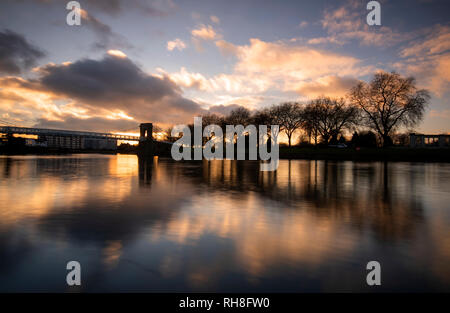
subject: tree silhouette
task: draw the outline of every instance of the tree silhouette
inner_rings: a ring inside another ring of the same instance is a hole
[[[357,121],[357,115],[358,109],[352,105],[347,105],[345,100],[343,98],[339,99],[334,99],[327,97],[320,97],[313,100],[305,107],[303,114],[304,116],[304,128],[311,134],[320,135],[324,143],[328,144],[333,137],[336,140],[341,131],[345,129],[350,129]]]
[[[381,138],[383,142],[383,146],[388,146],[392,141],[390,136],[395,129],[401,126],[413,126],[422,120],[425,109],[430,97],[429,92],[424,89],[418,90],[415,84],[415,79],[412,77],[405,78],[396,73],[379,72],[374,75],[374,77],[370,83],[360,82],[351,90],[350,97],[351,102],[361,108],[363,125],[373,129]]]
[[[289,148],[291,145],[292,135],[301,127],[304,120],[303,116],[303,112],[301,107],[299,103],[293,102],[286,102],[271,108],[270,113],[274,120],[275,124],[279,125],[280,131],[284,131],[288,138]]]

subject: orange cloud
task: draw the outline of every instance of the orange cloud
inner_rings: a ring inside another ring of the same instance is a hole
[[[195,115],[204,111],[196,102],[183,97],[181,89],[171,80],[165,77],[159,77],[145,73],[122,52],[117,50],[110,50],[104,58],[99,60],[83,59],[75,62],[60,64],[50,64],[34,69],[38,77],[34,79],[25,79],[17,77],[0,77],[1,90],[0,115],[7,114],[10,121],[23,126],[31,126],[37,124],[43,127],[49,127],[66,128],[70,125],[81,129],[101,131],[101,127],[116,130],[147,121],[166,123],[184,123]]]
[[[182,67],[179,72],[167,73],[162,68],[158,69],[163,78],[165,76],[167,77],[179,86],[187,88],[191,88],[203,91],[214,92],[223,91],[229,93],[248,93],[263,92],[269,88],[269,82],[263,78],[257,79],[250,81],[244,75],[224,74],[219,74],[209,78],[198,72],[189,72],[186,68]]]
[[[346,95],[353,86],[355,86],[358,81],[357,79],[348,77],[330,76],[326,76],[317,79],[317,80],[309,82],[302,82],[298,84],[297,92],[302,95],[312,98],[320,96],[325,95],[333,97],[342,97]]]
[[[182,50],[186,48],[186,45],[181,39],[177,38],[176,39],[172,41],[168,41],[167,44],[167,50],[172,51],[175,49]]]
[[[204,25],[200,25],[200,27],[195,29],[191,31],[192,36],[196,38],[199,38],[203,40],[212,40],[216,39],[218,35],[211,25],[207,25],[209,26]]]
[[[228,56],[237,55],[239,52],[239,47],[236,46],[224,40],[219,40],[215,42],[216,46],[218,47],[220,51],[223,55]]]
[[[427,55],[433,55],[442,53],[450,50],[450,26],[445,26],[437,25],[425,39],[421,40],[417,40],[407,47],[403,49],[400,53],[400,57],[417,57]]]
[[[206,25],[202,24],[197,28],[192,30],[191,33],[192,37],[192,41],[197,51],[202,52],[203,50],[202,42],[205,41],[212,41],[220,38],[221,37],[214,29],[211,25]]]
[[[319,77],[325,75],[339,73],[342,75],[355,75],[359,73],[360,68],[358,67],[360,60],[356,58],[311,48],[304,46],[294,46],[281,42],[267,42],[254,38],[250,40],[250,45],[241,47],[238,54],[239,61],[236,67],[237,71],[252,73],[263,73],[270,76],[280,76],[300,80]]]
[[[393,64],[398,70],[417,77],[418,81],[422,86],[431,90],[436,95],[440,97],[450,90],[450,27],[438,25],[427,30],[428,35],[423,38],[414,41],[400,51],[400,56],[405,59]]]
[[[357,58],[313,48],[295,43],[282,41],[272,42],[266,42],[253,37],[248,45],[238,46],[224,40],[216,40],[216,45],[222,53],[235,56],[237,61],[231,74],[219,74],[209,77],[197,72],[189,72],[184,66],[178,72],[168,73],[163,70],[159,69],[163,76],[167,76],[179,86],[212,93],[217,101],[216,104],[237,103],[232,101],[252,98],[251,102],[253,107],[257,105],[254,101],[256,95],[273,90],[279,90],[299,93],[304,96],[314,96],[320,94],[328,94],[339,96],[347,92],[356,80],[349,77],[357,77],[370,73],[374,69],[369,66],[363,66],[361,61]],[[226,92],[227,95],[216,94],[219,92]]]
[[[127,55],[123,52],[119,50],[108,50],[107,53],[112,56],[122,58],[127,58]],[[69,64],[70,66],[70,63]]]

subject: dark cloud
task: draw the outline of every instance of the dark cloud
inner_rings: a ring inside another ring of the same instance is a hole
[[[84,0],[87,6],[97,9],[110,14],[115,14],[119,13],[123,10],[132,8],[137,9],[146,15],[158,17],[167,16],[171,10],[171,9],[175,7],[172,1],[166,0],[100,0]]]
[[[131,46],[123,36],[112,31],[111,27],[101,21],[86,10],[82,9],[81,13],[82,20],[82,24],[90,28],[94,32],[97,37],[97,40],[94,44],[94,48],[106,50],[112,46],[119,47],[125,47],[130,48]]]
[[[99,40],[95,45],[98,48],[107,48],[110,42],[112,37],[116,36],[112,31],[110,26],[102,22],[98,19],[93,16],[87,11],[83,10],[82,19],[82,23],[92,29],[93,32],[95,33]]]
[[[90,7],[101,10],[102,11],[111,14],[116,14],[120,12],[122,8],[122,5],[120,0],[85,0],[85,3]]]
[[[78,130],[82,131],[105,132],[128,132],[132,131],[136,132],[139,128],[139,124],[135,121],[122,119],[110,119],[98,117],[86,118],[85,119],[69,116],[64,118],[64,120],[57,121],[53,120],[48,120],[41,118],[37,122],[33,127],[44,128],[57,129]]]
[[[76,101],[77,105],[87,108],[91,111],[106,109],[110,111],[122,111],[140,121],[153,121],[167,123],[173,123],[184,122],[195,114],[204,112],[197,103],[183,97],[180,88],[168,78],[162,78],[146,74],[134,63],[130,59],[108,55],[100,60],[85,59],[69,64],[58,65],[50,64],[39,69],[40,75],[38,82],[41,89],[51,92],[56,95],[70,98]]]
[[[40,80],[45,87],[51,90],[59,93],[63,93],[69,96],[98,103],[115,102],[118,98],[137,99],[144,97],[152,102],[166,95],[175,95],[178,91],[178,87],[170,81],[163,80],[158,77],[148,75],[142,71],[138,66],[129,59],[107,55],[101,60],[85,59],[66,65],[58,65],[50,64],[40,69],[42,76]],[[124,107],[128,107],[127,103]]]
[[[5,29],[3,32],[0,32],[0,73],[13,74],[19,74],[24,69],[29,68],[34,65],[38,59],[44,56],[44,53],[30,43],[21,35]]]
[[[113,31],[112,28],[97,17],[97,13],[115,14],[121,12],[123,8],[127,8],[127,9],[135,7],[134,0],[129,1],[113,0],[86,0],[82,1],[80,0],[81,14],[81,25],[90,29],[96,35],[96,40],[93,45],[94,49],[100,49],[104,50],[112,47],[121,48],[131,48],[132,46],[126,39],[125,37]],[[54,0],[33,0],[42,5],[49,5],[58,6],[61,8],[66,8],[66,4],[70,1],[63,2]]]
[[[151,16],[157,17],[161,17],[169,15],[172,10],[176,7],[172,0],[79,0],[82,9],[91,9],[109,14],[114,15],[118,14],[125,10],[136,9],[145,14]],[[34,0],[41,4],[57,4],[61,1],[54,0]]]
[[[213,113],[226,116],[227,115],[232,111],[240,108],[244,108],[246,107],[236,104],[230,104],[228,105],[215,105],[210,107],[209,110],[210,113]]]

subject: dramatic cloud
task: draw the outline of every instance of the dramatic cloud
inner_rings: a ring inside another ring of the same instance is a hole
[[[252,110],[260,108],[262,103],[266,102],[266,104],[272,104],[282,102],[281,99],[274,99],[274,97],[266,96],[262,95],[232,96],[228,94],[216,95],[217,100],[218,98],[217,104],[209,108],[210,111],[222,112],[225,114],[239,107],[243,107]],[[272,101],[271,103],[267,103],[267,101]]]
[[[186,45],[181,39],[177,38],[176,39],[172,41],[168,41],[167,44],[167,50],[172,51],[175,49],[177,49],[181,51],[186,48]]]
[[[175,124],[189,122],[195,114],[200,114],[206,112],[197,103],[183,97],[181,89],[169,78],[150,75],[144,72],[124,54],[119,51],[112,51],[100,60],[87,59],[59,64],[49,64],[36,69],[38,78],[29,80],[17,77],[10,77],[0,78],[1,89],[0,116],[7,114],[9,119],[30,126],[31,122],[40,126],[92,130],[101,131],[111,130],[118,131],[124,128],[131,128],[142,122],[155,122],[163,124]]]
[[[244,106],[237,104],[231,104],[229,105],[216,105],[212,106],[209,108],[209,112],[212,113],[224,116],[228,115],[231,111],[241,108],[245,108]]]
[[[30,126],[33,124],[36,117],[41,117],[50,118],[55,115],[60,114],[60,107],[54,104],[54,99],[52,94],[47,92],[43,92],[39,83],[34,81],[30,81],[19,77],[8,76],[6,77],[0,77],[0,116],[7,119],[12,124]]]
[[[27,69],[33,66],[39,58],[43,57],[44,53],[30,43],[22,36],[9,30],[6,30],[0,33],[0,73],[13,74],[19,74],[22,70]]]
[[[450,26],[435,25],[436,26],[426,30],[427,35],[414,41],[400,51],[400,55],[403,59],[395,63],[394,67],[400,71],[410,75],[414,75],[422,86],[428,88],[440,97],[445,93],[450,91]]]
[[[86,25],[87,25],[93,29],[93,31],[101,37],[108,37],[113,35],[113,34],[110,27],[91,15],[89,12],[81,8],[80,13],[85,26]]]
[[[444,53],[450,51],[450,26],[437,25],[437,26],[429,30],[430,33],[425,38],[417,40],[413,42],[401,51],[400,55],[403,57],[415,57],[435,55]]]
[[[252,107],[256,107],[263,102],[267,104],[270,100],[268,96],[270,92],[275,91],[294,92],[304,97],[313,97],[324,94],[335,96],[342,96],[347,93],[357,80],[350,77],[360,77],[371,73],[374,69],[369,66],[364,66],[360,60],[353,57],[312,48],[285,41],[267,42],[255,38],[250,40],[250,45],[237,46],[223,40],[216,41],[217,47],[238,59],[231,74],[222,73],[208,77],[201,73],[188,71],[184,66],[177,72],[168,73],[161,69],[158,70],[163,76],[168,77],[179,86],[210,93],[215,100],[214,104],[237,104]],[[273,100],[278,101],[282,98]]]
[[[237,51],[238,62],[235,67],[235,73],[241,73],[250,79],[257,79],[262,76],[268,81],[267,86],[287,91],[298,91],[299,84],[304,83],[310,83],[322,78],[318,83],[323,85],[323,81],[324,77],[340,75],[342,77],[346,76],[357,77],[367,74],[373,69],[370,67],[362,65],[360,60],[353,57],[312,48],[300,45],[294,45],[284,42],[267,42],[257,39],[250,39],[250,45],[246,46],[240,46]]]
[[[150,16],[159,17],[166,16],[176,7],[172,0],[86,0],[87,4],[88,5],[101,10],[108,13],[115,14],[120,12],[126,9],[136,9],[145,14]]]
[[[323,37],[313,38],[309,40],[309,44],[321,44],[330,43],[342,45],[350,41],[354,40],[358,41],[361,45],[372,46],[381,46],[386,47],[403,41],[407,41],[412,38],[413,34],[395,32],[390,28],[385,26],[371,27],[367,24],[362,16],[361,12],[366,12],[365,8],[366,2],[351,0],[344,5],[334,9],[330,8],[326,9],[321,20],[322,27],[326,30],[329,36]]]
[[[195,113],[201,111],[200,107],[193,101],[183,98],[179,87],[170,80],[146,74],[128,58],[107,55],[101,60],[95,60],[87,59],[64,65],[56,65],[50,64],[39,69],[40,77],[39,81],[42,87],[56,94],[65,96],[79,101],[81,105],[93,110],[100,108],[111,110],[121,110],[133,118],[144,119],[148,121],[179,122],[191,117]]]
[[[311,82],[302,82],[298,84],[297,91],[300,94],[309,98],[314,98],[320,96],[325,95],[333,97],[343,97],[349,93],[350,89],[358,83],[357,79],[348,77],[330,76],[325,76]]]
[[[416,77],[421,86],[430,89],[433,93],[439,97],[442,97],[445,93],[450,91],[450,55],[448,52],[447,54],[431,56],[423,58],[413,58],[405,60],[404,61],[395,63],[394,66],[397,70],[406,74],[407,75],[412,75]]]
[[[358,72],[357,66],[360,61],[356,58],[302,46],[289,45],[283,42],[266,42],[259,39],[250,39],[250,45],[240,47],[238,56],[239,61],[236,66],[236,70],[248,73],[263,73],[272,76],[283,76],[287,75],[292,78],[301,79],[306,79],[336,73],[341,73],[341,75],[354,74]]]
[[[85,131],[104,132],[128,132],[132,131],[135,132],[138,130],[139,124],[138,122],[124,119],[109,119],[100,117],[82,118],[78,118],[73,116],[67,115],[62,115],[60,120],[49,120],[42,118],[38,119],[34,127],[56,129],[81,130]]]
[[[420,23],[407,23],[409,18],[403,6],[390,4],[389,14],[383,14],[382,26],[368,26],[366,22],[367,1],[351,0],[308,6],[306,14],[284,14],[287,23],[272,23],[268,32],[266,21],[251,15],[243,21],[212,4],[207,12],[202,5],[194,5],[167,20],[145,16],[161,17],[170,14],[177,6],[170,0],[81,0],[82,28],[59,27],[67,13],[65,5],[53,0],[14,1],[9,0],[2,4],[2,20],[13,28],[34,36],[26,38],[43,44],[53,62],[30,72],[23,71],[35,66],[42,53],[19,35],[13,34],[21,44],[4,37],[12,32],[0,33],[0,74],[13,75],[24,72],[24,77],[0,76],[0,116],[19,123],[43,122],[62,123],[66,120],[84,127],[125,122],[135,123],[149,121],[172,123],[191,121],[192,115],[209,111],[226,111],[237,105],[253,109],[287,100],[300,101],[321,95],[342,96],[360,79],[369,79],[377,69],[396,70],[403,75],[416,77],[419,86],[427,88],[440,98],[437,102],[441,109],[450,90],[450,27],[445,19],[444,8],[438,3],[429,4]],[[24,11],[21,6],[46,17],[23,25],[8,16]],[[145,72],[127,57],[129,53],[140,58],[138,63],[148,68],[166,67],[153,74]],[[102,59],[97,59],[98,52],[77,50],[90,44],[108,54]],[[188,46],[202,51],[208,46],[209,52],[200,56],[187,50]],[[282,8],[300,9],[303,4],[288,2]],[[131,40],[138,46],[132,51],[126,40]],[[271,10],[274,6],[262,4],[260,10]],[[89,58],[77,61],[77,52]],[[419,9],[426,6],[411,3],[411,7]],[[235,3],[242,11],[249,6]],[[320,16],[315,23],[307,17]],[[273,10],[274,16],[280,17],[278,10]],[[38,36],[45,33],[50,34],[46,38]],[[174,59],[172,54],[177,54],[181,57]],[[62,48],[60,41],[68,43]],[[75,61],[61,63],[68,59]]]
[[[147,15],[155,17],[161,17],[169,15],[172,10],[176,8],[176,7],[172,0],[84,0],[80,2],[83,9],[85,5],[88,9],[92,9],[113,15],[116,15],[120,13],[125,10],[134,9]],[[42,4],[51,4],[61,2],[56,0],[33,0]]]
[[[245,93],[264,92],[268,87],[268,82],[263,78],[257,78],[250,80],[243,75],[229,74],[218,74],[209,79],[200,73],[190,72],[186,70],[186,68],[182,67],[179,72],[170,73],[170,74],[159,68],[160,73],[167,77],[179,86],[187,88],[191,88],[203,91],[214,92],[218,92],[220,91],[230,93]]]
[[[119,45],[120,46],[130,46],[126,43],[126,39],[120,35],[112,31],[110,26],[102,22],[87,11],[83,9],[81,9],[82,24],[90,28],[94,32],[97,37],[97,40],[94,45],[95,48],[104,50],[108,48],[113,45],[115,46]]]

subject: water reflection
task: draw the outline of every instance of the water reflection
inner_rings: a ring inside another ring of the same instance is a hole
[[[369,260],[379,260],[383,267],[383,290],[428,290],[449,291],[450,281],[450,226],[449,193],[444,186],[450,182],[450,166],[446,164],[366,163],[314,161],[281,161],[277,172],[260,172],[258,162],[246,161],[174,162],[167,159],[138,160],[136,156],[74,155],[53,157],[0,157],[0,291],[27,290],[44,290],[65,291],[65,263],[69,260],[80,260],[85,274],[81,291],[325,291],[371,290],[365,285],[365,266]]]

